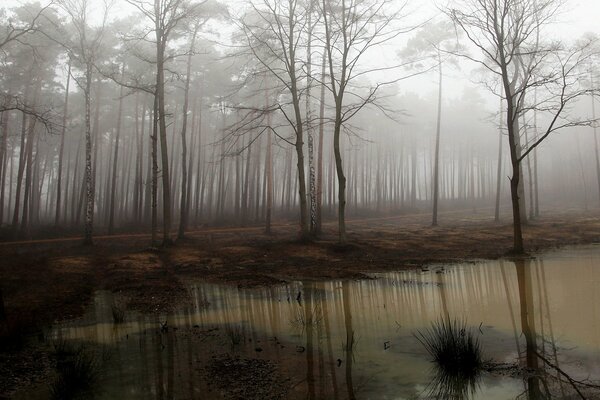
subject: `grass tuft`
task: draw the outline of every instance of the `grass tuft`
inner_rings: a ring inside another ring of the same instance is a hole
[[[74,346],[69,344],[64,341],[60,341],[54,344],[54,355],[56,359],[56,368],[57,376],[50,388],[51,399],[59,400],[76,399],[88,399],[93,397],[93,386],[98,381],[99,365],[94,354],[86,349],[84,346]]]
[[[430,386],[430,393],[434,398],[455,399],[467,399],[476,391],[483,366],[483,362],[480,344],[472,330],[467,327],[466,322],[457,320],[452,321],[448,318],[442,318],[432,323],[431,327],[418,332],[415,336],[431,356],[435,366],[435,376]]]

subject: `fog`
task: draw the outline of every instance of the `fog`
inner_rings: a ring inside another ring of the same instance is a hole
[[[302,236],[318,235],[322,221],[338,221],[339,240],[345,242],[345,219],[432,212],[433,224],[443,223],[444,211],[475,210],[516,224],[514,203],[518,197],[522,220],[565,209],[595,210],[600,204],[600,182],[594,96],[598,94],[596,2],[504,0],[512,7],[504,22],[507,34],[503,46],[495,46],[493,29],[487,31],[472,0],[435,3],[363,0],[357,1],[173,1],[156,3],[134,0],[116,0],[111,4],[88,0],[62,0],[51,3],[5,2],[0,15],[0,110],[2,115],[0,158],[0,223],[4,239],[83,234],[90,244],[93,236],[123,232],[152,233],[153,242],[166,242],[206,226],[266,226],[286,222],[297,223]],[[511,177],[520,176],[517,188],[511,189]]]
[[[495,399],[600,398],[600,327],[597,313],[600,252],[600,152],[598,143],[600,80],[599,0],[4,0],[0,4],[0,398],[20,399],[196,399],[337,399],[384,398]]]

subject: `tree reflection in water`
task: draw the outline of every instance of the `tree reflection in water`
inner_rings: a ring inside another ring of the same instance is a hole
[[[577,380],[568,374],[560,365],[559,356],[555,340],[551,320],[543,261],[533,262],[528,258],[514,259],[517,273],[521,320],[521,332],[525,339],[526,344],[525,353],[519,352],[519,361],[524,369],[523,374],[525,389],[523,396],[529,400],[544,400],[554,398],[575,398],[586,399],[584,392],[592,390],[596,399],[599,386],[590,382]],[[534,295],[534,282],[537,283],[538,304],[536,309]],[[544,314],[546,314],[549,338],[544,330]],[[539,314],[538,318],[541,335],[537,332],[536,321],[536,310]]]
[[[536,330],[536,322],[532,268],[538,265],[525,258],[513,259],[517,275],[521,329],[519,333],[515,324],[512,306],[510,302],[509,288],[502,263],[501,269],[515,334],[516,347],[525,387],[523,397],[529,400],[543,400],[551,398],[547,380],[548,374],[544,367],[544,361],[549,362],[540,352],[538,345],[538,336]],[[434,369],[433,378],[428,388],[428,398],[464,400],[472,398],[477,391],[482,376],[480,368],[467,374],[457,368],[449,368],[436,362]],[[542,307],[542,296],[545,291],[545,279],[537,273],[537,278],[540,301],[540,307]],[[558,357],[553,339],[550,344],[552,355],[556,363],[553,367],[558,368]],[[523,355],[518,337],[525,337],[525,351]],[[450,324],[447,308],[444,306],[444,319]],[[556,381],[564,396],[564,391],[560,377]],[[540,325],[543,330],[543,317],[539,316]],[[541,353],[545,352],[543,339]]]
[[[521,330],[526,342],[525,363],[527,370],[525,380],[527,398],[530,400],[542,400],[550,397],[545,378],[545,372],[543,368],[540,368],[540,362],[538,356],[538,349],[536,329],[534,306],[532,276],[531,272],[532,264],[530,259],[522,258],[514,259],[517,274],[520,304],[521,326]],[[522,355],[519,353],[520,361],[523,362]],[[542,387],[545,387],[545,393],[542,392]]]

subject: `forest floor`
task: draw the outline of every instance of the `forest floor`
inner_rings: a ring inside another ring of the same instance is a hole
[[[265,235],[262,227],[236,228],[210,228],[194,231],[171,247],[158,249],[148,247],[149,238],[144,235],[126,235],[98,238],[94,247],[83,247],[78,239],[0,243],[0,276],[7,320],[2,332],[2,342],[12,347],[26,333],[34,332],[59,320],[70,319],[82,315],[96,290],[111,290],[127,300],[127,308],[150,313],[175,309],[189,298],[186,282],[197,280],[235,285],[242,287],[273,285],[295,280],[357,279],[368,277],[370,273],[419,267],[431,263],[450,263],[476,259],[495,259],[506,255],[512,246],[512,226],[507,218],[496,224],[489,216],[489,211],[479,213],[453,212],[441,213],[439,227],[430,227],[430,214],[408,215],[389,218],[348,219],[349,244],[343,247],[337,244],[336,223],[326,223],[320,239],[310,242],[299,242],[297,226],[275,224],[272,235]],[[576,211],[547,214],[524,227],[525,247],[532,253],[561,246],[600,242],[600,216],[597,212],[585,214]],[[9,365],[0,345],[0,377],[16,374],[15,353],[11,354]],[[19,382],[15,375],[9,383],[0,378],[0,398]]]

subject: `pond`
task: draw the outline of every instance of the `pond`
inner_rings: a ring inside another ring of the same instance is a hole
[[[249,289],[202,283],[189,283],[191,302],[173,314],[147,316],[125,310],[122,323],[118,314],[119,301],[109,292],[98,292],[89,310],[83,318],[53,327],[49,336],[54,342],[86,345],[96,353],[95,363],[100,370],[94,388],[94,397],[100,399],[207,399],[216,398],[403,399],[436,398],[436,373],[429,355],[415,335],[443,317],[464,321],[479,341],[485,358],[497,366],[491,371],[484,371],[473,389],[463,392],[464,398],[483,399],[600,398],[600,391],[593,385],[600,377],[600,246],[556,250],[530,259],[515,261],[503,260],[431,266],[416,270],[378,274],[369,279],[356,281],[298,282],[276,287]],[[42,385],[16,397],[32,399],[49,397],[49,389]]]

